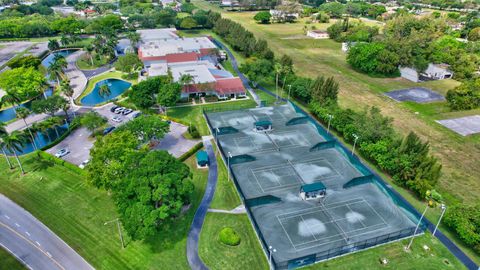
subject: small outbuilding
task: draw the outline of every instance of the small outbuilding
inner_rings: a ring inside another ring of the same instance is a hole
[[[321,182],[314,182],[316,183],[306,184],[301,186],[300,191],[300,197],[304,200],[313,200],[322,198],[326,196],[326,189],[325,185]]]
[[[197,162],[197,166],[200,168],[204,168],[208,167],[209,163],[209,160],[208,155],[206,151],[201,150],[197,152],[196,156]]]
[[[327,31],[319,30],[311,30],[307,32],[307,36],[316,39],[328,39],[329,37],[329,35]]]
[[[256,131],[268,131],[272,130],[272,122],[268,120],[261,120],[254,123],[254,127]]]
[[[435,80],[439,80],[448,79],[453,77],[453,72],[449,69],[449,65],[445,64],[436,64],[430,63],[427,68],[424,72],[418,72],[415,68],[411,67],[399,67],[400,72],[402,77],[411,81],[416,82]]]

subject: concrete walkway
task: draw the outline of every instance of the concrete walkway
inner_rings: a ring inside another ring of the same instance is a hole
[[[86,52],[80,50],[73,53],[66,57],[67,63],[68,63],[67,67],[65,71],[66,76],[70,79],[70,84],[74,91],[73,100],[79,97],[85,89],[88,81],[84,73],[76,67],[76,62],[78,58],[82,56]]]
[[[203,142],[209,158],[210,163],[209,166],[209,172],[207,185],[204,196],[196,212],[188,235],[187,242],[187,257],[189,265],[192,270],[205,270],[209,268],[202,262],[199,256],[198,251],[198,245],[199,237],[203,223],[213,197],[215,191],[217,180],[217,163],[213,148],[210,141],[208,137],[204,137]]]
[[[242,204],[231,210],[215,209],[208,209],[208,212],[218,213],[233,214],[245,214],[246,212],[245,206]]]

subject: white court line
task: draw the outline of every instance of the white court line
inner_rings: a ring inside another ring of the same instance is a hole
[[[10,217],[8,215],[4,215],[6,219],[7,218],[9,221],[10,219]]]
[[[31,236],[29,232],[28,231],[24,232],[27,234],[25,235]]]
[[[387,225],[387,223],[381,215],[367,202],[369,201],[364,200],[367,205],[381,218],[385,225],[386,223]]]
[[[19,227],[21,226],[17,223],[15,223],[16,228],[17,227]]]
[[[352,212],[356,212],[352,210],[348,204],[346,205],[348,209]],[[362,221],[361,219],[358,220],[365,228],[366,226]]]
[[[322,212],[325,210],[321,208],[330,209],[334,209],[338,208],[343,207],[349,204],[355,204],[362,203],[362,201],[357,201],[359,202],[355,202],[346,204],[339,205],[334,207],[315,207],[315,210],[311,209],[313,210],[303,212],[304,210],[297,211],[284,214],[280,215],[277,216],[280,216],[287,215],[295,213],[297,213],[293,215],[284,218],[289,218],[296,217],[304,215],[311,214],[317,212]],[[298,213],[298,212],[302,212],[303,213]]]
[[[318,240],[315,236],[311,229],[309,225],[307,225],[307,229],[308,229],[310,233],[316,241],[317,240]],[[304,216],[300,216],[303,222],[305,222],[304,218],[302,217]]]
[[[292,241],[289,234],[288,233],[283,225],[283,224],[278,217],[277,215],[277,219],[284,231],[284,232],[289,240],[291,244],[294,248],[295,250],[295,246]]]
[[[41,246],[41,244],[37,241],[34,242],[39,246]]]

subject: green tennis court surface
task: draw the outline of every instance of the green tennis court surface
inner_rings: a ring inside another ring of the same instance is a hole
[[[398,205],[396,198],[369,173],[367,169],[352,161],[352,157],[323,134],[312,120],[304,121],[305,115],[299,113],[288,103],[281,106],[222,112],[207,113],[206,116],[212,132],[216,137],[224,158],[230,165],[235,182],[244,200],[264,247],[272,246],[278,251],[272,255],[277,269],[297,267],[343,254],[412,235],[417,221],[415,217],[402,206]],[[305,201],[300,196],[300,186],[321,181],[327,189],[324,199],[309,200]],[[272,123],[272,131],[255,131],[255,122],[264,120]],[[374,179],[368,181],[362,179]]]

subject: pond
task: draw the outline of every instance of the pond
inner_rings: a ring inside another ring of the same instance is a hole
[[[14,107],[11,107],[4,110],[0,111],[0,122],[6,122],[16,118],[16,115]],[[32,101],[35,100],[44,98],[43,94],[34,99],[24,103],[19,106],[24,107],[25,107],[30,109]],[[54,89],[50,88],[45,91],[46,96],[50,96],[53,94],[53,90]]]
[[[65,125],[57,126],[55,132],[55,128],[51,128],[44,132],[43,132],[37,131],[39,132],[34,133],[35,141],[36,145],[39,149],[49,144],[55,140],[60,136],[65,133],[68,129],[68,124],[63,124]],[[31,137],[29,136],[28,135],[27,140],[21,152],[17,151],[18,156],[19,155],[23,155],[35,151],[35,149],[31,141]],[[11,153],[7,152],[7,154],[11,155]],[[58,131],[58,135],[57,137],[57,133]]]
[[[90,93],[81,99],[81,104],[83,105],[92,106],[109,101],[120,95],[130,88],[131,83],[122,80],[116,79],[106,79],[96,83],[94,88],[91,93]],[[102,96],[99,94],[100,87],[107,84],[110,90],[110,94]]]
[[[63,50],[48,54],[42,61],[41,64],[46,68],[48,68],[51,64],[55,55],[62,55],[65,57],[73,53],[78,50]],[[16,116],[15,111],[13,107],[11,107],[0,111],[0,122],[7,122],[11,120],[16,118]],[[32,100],[29,101],[19,106],[30,108]],[[50,96],[54,93],[52,89],[48,89],[46,92],[46,96]],[[35,99],[43,98],[43,95],[40,96]],[[48,76],[47,74],[47,78],[48,80]]]

